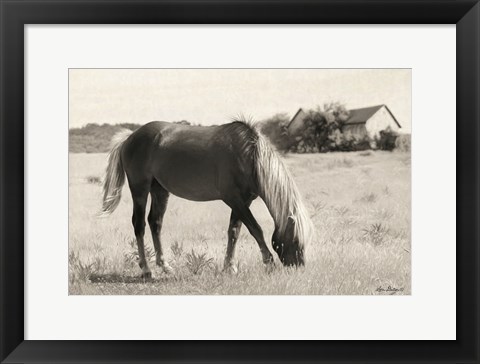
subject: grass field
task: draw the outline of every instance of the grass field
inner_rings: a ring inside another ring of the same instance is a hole
[[[258,245],[243,227],[237,246],[238,274],[222,273],[230,211],[222,202],[192,202],[171,196],[164,221],[162,240],[166,257],[176,273],[168,275],[155,266],[150,230],[146,227],[146,245],[154,278],[149,281],[141,280],[131,219],[132,202],[128,186],[124,187],[122,201],[113,215],[105,218],[95,217],[101,206],[101,180],[106,163],[106,154],[70,154],[69,181],[69,294],[99,295],[106,294],[121,295],[140,294],[187,295],[242,294],[265,295],[276,294],[329,295],[411,294],[410,212],[411,208],[410,171],[410,153],[369,152],[287,155],[284,159],[296,181],[311,215],[316,229],[314,240],[307,250],[307,266],[301,269],[283,268],[278,260],[275,269],[267,273],[263,265]],[[262,201],[258,198],[252,205],[252,212],[262,227],[269,245],[273,229],[273,223]]]

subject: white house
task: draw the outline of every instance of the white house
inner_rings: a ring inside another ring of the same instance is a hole
[[[385,130],[389,127],[392,131],[399,131],[401,126],[393,114],[386,105],[379,105],[370,107],[349,110],[349,117],[346,121],[342,130],[344,134],[350,133],[355,136],[359,137],[367,135],[372,138],[379,135],[380,131]],[[303,128],[304,124],[304,120],[307,114],[301,107],[291,120],[287,127],[288,133],[292,135],[298,134]]]

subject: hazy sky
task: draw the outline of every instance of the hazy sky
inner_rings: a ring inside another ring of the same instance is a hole
[[[261,120],[283,111],[291,116],[300,108],[312,108],[330,101],[339,101],[346,104],[347,108],[355,108],[386,104],[406,131],[411,131],[411,70],[407,69],[190,69],[72,69],[69,73],[69,127],[79,127],[89,123],[108,123],[113,124],[126,122],[143,124],[153,120],[177,121],[186,120],[205,125],[229,122],[232,117],[239,114],[250,116],[255,120]]]

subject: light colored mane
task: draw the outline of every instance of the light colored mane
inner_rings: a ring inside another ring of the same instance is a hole
[[[313,234],[313,226],[296,185],[288,170],[268,140],[255,128],[254,129],[258,137],[257,142],[255,160],[256,158],[256,170],[260,191],[260,196],[264,201],[269,211],[273,218],[279,234],[284,235],[287,227],[288,218],[291,217],[294,221],[294,233],[297,238],[301,248],[305,247],[311,239]]]

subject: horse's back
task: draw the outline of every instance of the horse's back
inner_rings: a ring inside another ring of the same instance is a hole
[[[222,199],[235,188],[246,189],[251,183],[252,178],[249,174],[251,168],[245,165],[245,161],[240,154],[237,132],[229,128],[229,124],[217,126],[192,126],[163,122],[152,122],[140,128],[132,135],[127,150],[131,156],[130,167],[142,178],[154,178],[167,190],[178,196],[192,200],[202,201]]]

